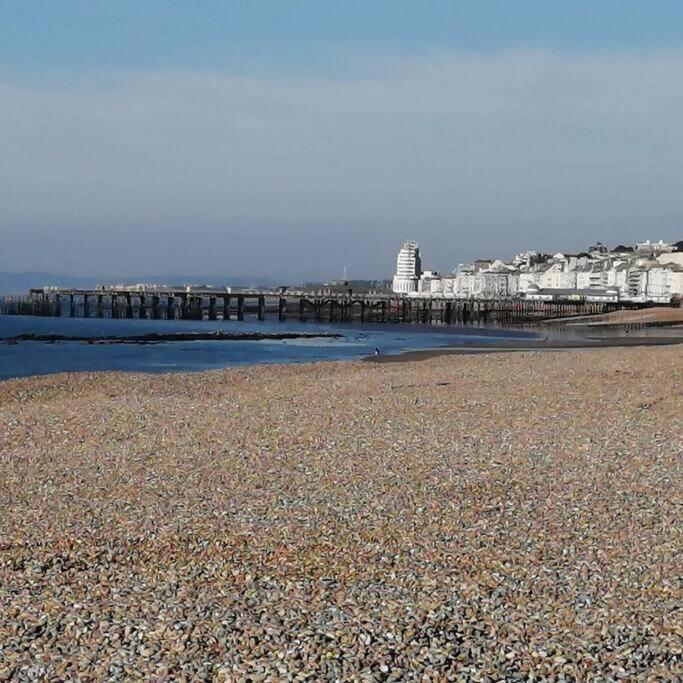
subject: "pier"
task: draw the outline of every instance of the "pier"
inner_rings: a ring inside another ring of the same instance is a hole
[[[643,308],[649,305],[644,303],[622,302],[601,303],[578,301],[534,301],[510,298],[492,299],[418,298],[387,294],[338,294],[324,295],[262,292],[226,291],[215,289],[127,289],[107,288],[90,290],[46,288],[30,290],[27,297],[6,297],[0,307],[0,314],[15,315],[120,319],[242,321],[246,319],[287,321],[294,320],[322,323],[416,323],[428,325],[469,325],[490,324],[513,325],[554,319],[607,313],[615,310]]]

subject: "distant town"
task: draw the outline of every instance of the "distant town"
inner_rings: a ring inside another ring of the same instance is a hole
[[[68,284],[69,278],[61,277],[66,282],[61,286],[52,284],[30,289],[32,297],[40,293],[53,295],[90,292],[91,296],[129,292],[134,295],[170,292],[209,296],[248,295],[315,297],[360,295],[384,298],[407,298],[483,300],[525,299],[530,301],[563,302],[670,304],[683,300],[683,241],[674,243],[648,240],[631,245],[620,245],[610,248],[599,242],[578,253],[560,252],[552,254],[531,250],[518,253],[512,259],[484,258],[460,265],[453,272],[445,273],[423,268],[423,256],[417,241],[406,241],[398,251],[394,279],[350,279],[344,274],[341,278],[292,284],[255,283],[250,286],[239,280],[221,285],[218,278],[212,278],[213,282],[203,282],[201,277],[192,282],[169,284],[146,282],[110,284]]]
[[[683,296],[683,242],[671,243],[650,240],[630,246],[620,245],[611,249],[599,242],[580,253],[572,254],[563,252],[552,254],[530,251],[521,252],[508,262],[498,259],[479,259],[470,264],[461,265],[452,273],[442,274],[432,270],[423,270],[419,244],[413,240],[405,242],[398,253],[392,287],[394,293],[412,297],[485,299],[518,298],[541,301],[579,301],[612,303],[622,301],[668,303]]]

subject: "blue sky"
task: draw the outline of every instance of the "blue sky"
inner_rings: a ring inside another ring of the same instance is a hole
[[[339,47],[408,54],[438,50],[481,53],[514,48],[543,48],[570,52],[593,51],[624,51],[679,48],[683,37],[683,4],[678,0],[594,0],[553,2],[546,0],[429,0],[422,2],[403,0],[346,0],[340,2],[305,0],[203,0],[197,3],[165,0],[65,0],[53,1],[1,0],[0,5],[0,61],[4,67],[17,69],[72,68],[76,69],[142,67],[227,68],[307,68],[330,66],[329,50]],[[323,65],[314,60],[323,55]]]
[[[345,265],[352,276],[390,275],[396,248],[408,237],[422,242],[425,267],[446,270],[478,256],[506,256],[525,248],[579,250],[597,238],[609,243],[648,238],[681,239],[683,216],[683,1],[667,0],[412,2],[202,1],[54,1],[0,0],[0,230],[5,248],[0,254],[0,270],[56,269],[75,273],[189,271],[218,275],[254,273],[290,279],[337,276]],[[111,263],[111,232],[119,235],[114,268]]]

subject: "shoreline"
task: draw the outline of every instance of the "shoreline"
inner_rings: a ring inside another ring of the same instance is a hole
[[[109,364],[93,360],[88,363],[65,362],[49,368],[50,363],[39,358],[40,367],[30,366],[30,372],[7,373],[0,381],[65,373],[118,371],[151,375],[168,375],[180,373],[199,373],[227,368],[242,368],[269,365],[288,366],[313,364],[321,361],[389,364],[423,360],[450,355],[466,356],[505,353],[523,353],[673,345],[683,343],[683,332],[678,329],[656,332],[652,330],[635,332],[626,328],[604,337],[591,324],[579,325],[563,325],[556,331],[540,324],[523,330],[511,327],[434,328],[423,332],[442,333],[439,338],[430,339],[427,346],[405,340],[383,348],[383,339],[378,336],[354,354],[327,358],[295,356],[271,357],[270,353],[254,353],[254,358],[246,362],[223,347],[214,363],[188,361],[180,357],[169,357],[160,349],[167,343],[195,341],[230,341],[234,342],[338,339],[346,337],[349,333],[317,331],[228,332],[221,330],[182,332],[150,332],[134,335],[81,335],[26,333],[0,338],[0,348],[14,347],[19,353],[23,342],[35,342],[27,347],[48,347],[73,342],[89,347],[111,347],[115,360]],[[114,349],[128,346],[149,347],[155,360],[142,360],[138,363],[121,361]],[[397,330],[376,326],[377,332],[395,332]],[[451,332],[457,337],[450,340],[444,332]],[[379,349],[379,355],[371,354],[375,344]],[[408,334],[413,326],[404,326]],[[150,348],[158,346],[160,350],[155,352]]]
[[[623,309],[604,314],[559,318],[543,321],[540,325],[550,325],[557,324],[569,327],[622,327],[626,328],[633,327],[677,327],[683,325],[683,308],[671,306],[653,306],[653,307],[636,310]]]
[[[683,336],[678,337],[621,337],[598,339],[548,339],[540,340],[536,343],[528,341],[511,341],[485,346],[481,345],[473,346],[466,345],[457,347],[447,345],[430,349],[413,350],[395,354],[377,355],[364,358],[361,362],[382,363],[396,363],[425,360],[441,356],[454,355],[479,355],[497,353],[541,352],[640,347],[657,346],[666,346],[683,344]]]

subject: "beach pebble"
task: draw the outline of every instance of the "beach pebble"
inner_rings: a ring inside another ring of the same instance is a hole
[[[0,382],[0,680],[447,681],[674,680],[681,667],[680,570],[681,414],[681,353],[675,346],[453,357],[397,364],[326,363],[168,375],[86,373]]]

